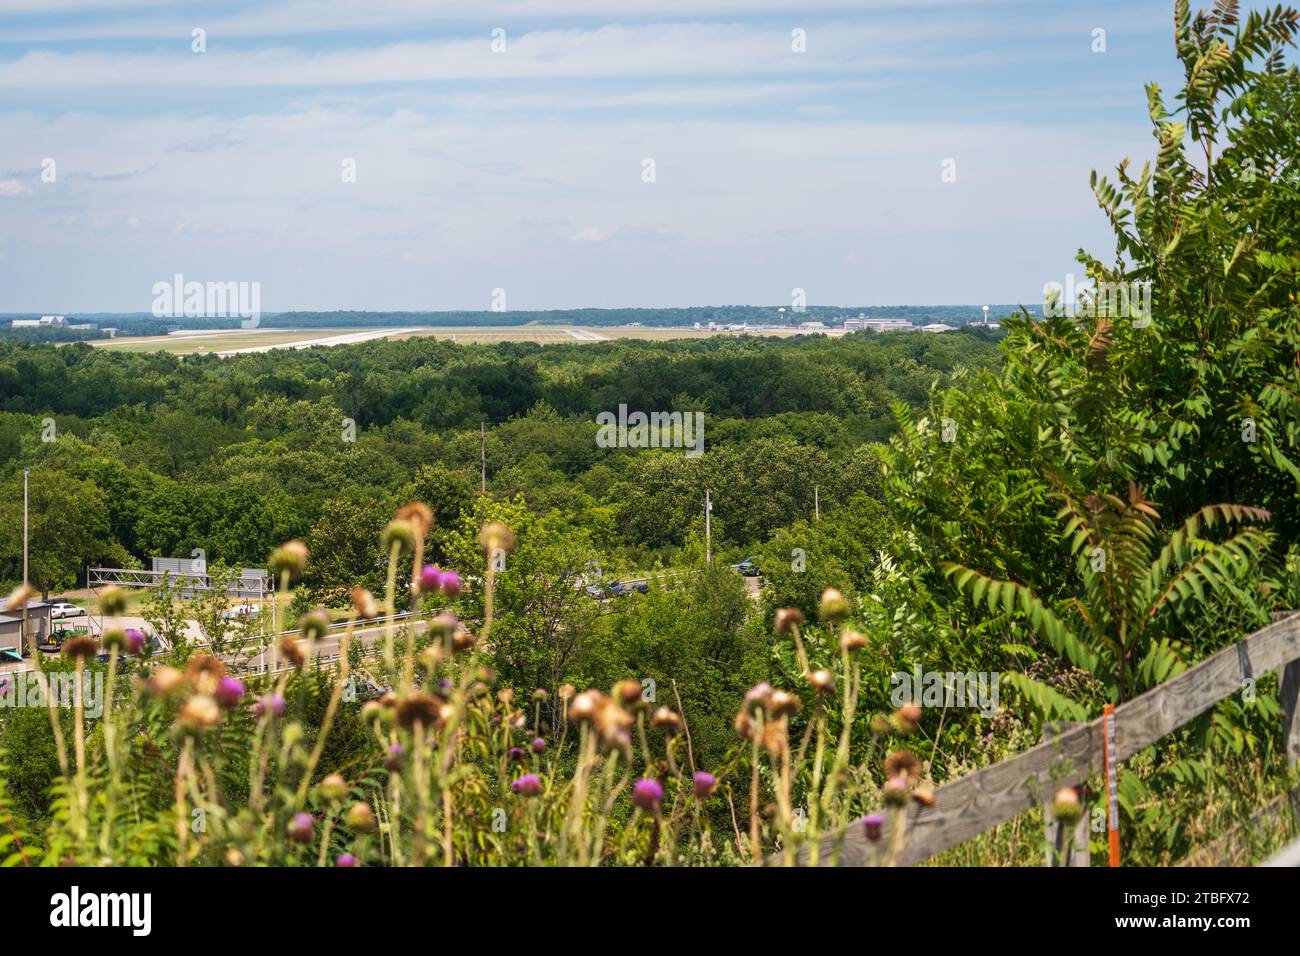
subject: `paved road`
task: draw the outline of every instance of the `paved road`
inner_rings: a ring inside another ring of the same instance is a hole
[[[265,666],[268,661],[273,659],[273,654],[258,642],[259,649],[247,658],[241,651],[223,653],[222,657],[228,664],[239,663],[245,668],[255,671]],[[343,627],[332,630],[323,640],[317,642],[314,649],[314,657],[337,657],[344,632]],[[383,624],[360,627],[354,630],[353,641],[367,647],[382,641],[386,628]],[[20,662],[7,662],[0,665],[0,673],[17,670],[27,670],[31,668],[30,658]],[[140,619],[128,616],[114,619],[115,625],[125,627],[138,627],[144,622]],[[196,622],[190,622],[190,635],[201,647],[202,641]],[[420,619],[415,622],[416,633],[422,633],[427,626],[427,620]],[[397,621],[394,626],[394,634],[400,634],[401,621]]]

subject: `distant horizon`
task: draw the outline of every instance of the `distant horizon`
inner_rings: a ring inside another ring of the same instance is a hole
[[[857,305],[808,305],[800,312],[793,312],[789,306],[739,303],[709,304],[686,306],[647,306],[581,307],[542,309],[478,310],[452,309],[292,309],[261,312],[262,319],[277,316],[344,314],[355,315],[489,315],[493,316],[536,315],[575,312],[654,312],[677,311],[684,312],[713,309],[752,309],[777,311],[783,308],[791,315],[807,315],[820,311],[860,311],[889,309],[940,310],[972,309],[978,315],[987,304],[991,312],[999,309],[1020,310],[1023,304],[989,302],[985,303],[908,303]],[[126,312],[97,310],[76,311],[44,310],[40,311],[0,311],[0,319],[37,317],[53,315],[68,317],[87,317],[94,316],[151,319],[161,322],[183,321],[187,317],[157,316],[147,311]],[[223,316],[189,317],[212,321]]]

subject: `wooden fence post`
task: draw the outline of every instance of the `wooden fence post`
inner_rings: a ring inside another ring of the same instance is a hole
[[[1081,815],[1071,831],[1054,820],[1052,811],[1055,800],[1055,791],[1044,794],[1042,808],[1044,823],[1046,865],[1050,867],[1090,867],[1090,848],[1089,809],[1086,797],[1086,781],[1081,786],[1080,807]],[[1056,737],[1083,725],[1076,722],[1064,721],[1054,721],[1044,725],[1042,742],[1049,742]]]
[[[1288,663],[1282,670],[1280,685],[1281,702],[1284,709],[1284,744],[1288,768],[1295,768],[1300,765],[1300,659]]]
[[[1281,702],[1284,709],[1284,747],[1288,769],[1294,770],[1300,767],[1300,658],[1289,663],[1282,669],[1279,682]],[[1300,788],[1291,789],[1288,800],[1293,821],[1300,825]]]

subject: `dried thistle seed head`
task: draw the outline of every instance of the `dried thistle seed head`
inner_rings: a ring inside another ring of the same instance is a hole
[[[305,639],[316,641],[324,640],[328,635],[331,622],[328,612],[320,607],[304,615],[299,623],[299,628]]]
[[[1053,818],[1063,824],[1070,825],[1076,823],[1082,815],[1082,807],[1076,790],[1072,787],[1063,787],[1056,792],[1053,804]]]
[[[5,600],[3,607],[4,612],[19,610],[25,607],[35,594],[35,590],[30,586],[26,584],[20,584]]]
[[[477,637],[462,626],[458,626],[452,636],[452,645],[453,651],[458,653],[467,651],[473,648],[477,642]]]
[[[854,653],[865,648],[867,643],[865,636],[854,630],[847,629],[841,634],[840,645],[841,650]]]
[[[787,740],[787,728],[784,721],[771,721],[763,724],[762,739],[763,745],[771,756],[775,757],[782,753]]]
[[[593,725],[605,749],[623,748],[631,744],[630,730],[634,722],[633,716],[626,711],[610,698],[605,698],[601,706],[593,717]]]
[[[836,623],[845,619],[850,613],[849,602],[839,590],[834,588],[828,588],[822,593],[819,603],[819,616],[828,623]]]
[[[408,521],[392,520],[385,528],[381,535],[381,543],[386,553],[396,550],[400,552],[411,553],[415,551],[417,538],[414,527]]]
[[[777,718],[789,716],[797,712],[801,706],[801,701],[796,695],[780,690],[774,690],[770,696],[768,705],[772,715]]]
[[[95,656],[99,652],[95,639],[87,635],[79,635],[66,640],[61,647],[63,656],[69,659],[84,661]]]
[[[120,614],[125,610],[127,602],[126,593],[119,587],[115,585],[110,585],[103,588],[98,594],[98,599],[101,611],[105,614],[114,615]]]
[[[642,699],[642,686],[638,681],[626,679],[617,682],[612,689],[612,696],[626,706],[634,706],[640,703]]]
[[[146,691],[153,696],[165,696],[174,692],[186,681],[183,674],[175,668],[166,665],[156,668],[145,682]]]
[[[192,730],[202,730],[216,725],[221,717],[221,710],[216,700],[208,694],[195,694],[186,701],[179,712],[179,721],[184,728]]]
[[[406,695],[396,706],[396,718],[398,725],[409,731],[413,731],[418,723],[428,730],[438,723],[442,702],[432,695],[424,692],[417,691]]]
[[[581,723],[592,720],[600,708],[604,706],[605,696],[602,692],[592,689],[578,694],[573,698],[568,710],[570,720]]]
[[[834,673],[828,670],[823,669],[811,672],[808,676],[809,683],[817,690],[822,693],[828,693],[834,690],[836,680]]]
[[[217,691],[221,678],[226,675],[225,663],[211,654],[201,653],[192,656],[186,664],[185,676],[190,685],[197,693],[211,695]]]
[[[548,692],[542,688],[536,688],[532,694],[533,701],[539,703],[545,703],[549,698]]]
[[[563,701],[568,701],[572,699],[576,692],[576,688],[571,684],[566,683],[560,686],[557,690],[557,696]]]
[[[436,643],[425,647],[420,653],[420,661],[423,666],[430,669],[436,668],[443,661],[445,654],[444,650],[441,644]]]
[[[923,770],[922,762],[910,751],[902,750],[890,754],[885,758],[883,766],[884,773],[887,778],[892,778],[903,774],[911,783],[919,780]]]
[[[734,723],[734,728],[738,734],[747,740],[753,738],[754,728],[753,720],[750,714],[746,709],[742,708],[737,714]]]
[[[433,528],[435,520],[433,510],[426,504],[419,501],[412,501],[403,506],[396,512],[395,519],[409,523],[412,527],[418,539],[424,539]]]
[[[515,539],[512,530],[502,522],[490,522],[481,529],[478,539],[480,546],[484,552],[490,555],[495,552],[500,551],[509,552],[513,550]]]
[[[268,570],[278,576],[287,574],[292,580],[300,579],[305,570],[309,554],[307,546],[300,540],[295,539],[285,543],[271,552],[268,561]]]
[[[367,589],[360,587],[353,587],[350,591],[350,596],[353,607],[358,617],[362,619],[373,619],[379,616],[378,605],[373,596]]]
[[[286,635],[279,643],[278,650],[281,658],[288,662],[295,670],[302,671],[307,661],[306,654],[300,642]]]
[[[795,608],[781,608],[776,611],[774,630],[779,635],[787,635],[805,620],[802,612]]]
[[[896,710],[889,719],[890,728],[903,737],[916,732],[922,712],[921,708],[914,704],[905,704]]]
[[[654,713],[652,719],[652,725],[665,730],[670,733],[675,733],[682,728],[682,718],[667,706],[661,706]]]
[[[506,687],[508,688],[503,688],[497,692],[497,698],[503,705],[508,706],[513,702],[515,695],[514,689]]]

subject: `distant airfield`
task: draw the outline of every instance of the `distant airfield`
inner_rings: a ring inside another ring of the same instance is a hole
[[[94,340],[89,344],[100,348],[139,352],[163,351],[175,354],[203,354],[232,355],[282,349],[293,349],[350,344],[383,338],[398,339],[433,337],[462,344],[489,344],[499,342],[525,342],[541,344],[588,343],[624,339],[664,340],[742,334],[734,331],[701,329],[629,326],[609,327],[530,325],[517,326],[453,326],[435,327],[282,329],[270,328],[188,331],[179,331],[166,335]],[[749,329],[750,334],[785,337],[801,334],[799,329]],[[843,329],[830,329],[820,334],[841,335]]]

